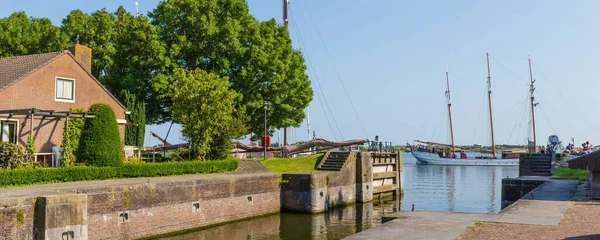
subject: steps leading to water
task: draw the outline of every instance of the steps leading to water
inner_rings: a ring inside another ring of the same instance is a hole
[[[330,152],[326,157],[319,165],[317,169],[317,170],[330,171],[340,171],[350,156],[350,152]]]
[[[551,155],[541,154],[531,154],[529,155],[521,156],[520,163],[520,176],[552,176],[552,159]]]

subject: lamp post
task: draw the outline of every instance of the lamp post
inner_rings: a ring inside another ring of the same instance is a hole
[[[264,110],[264,134],[263,138],[264,152],[264,158],[266,161],[267,153],[267,109],[268,105],[267,101],[265,101],[263,102]]]

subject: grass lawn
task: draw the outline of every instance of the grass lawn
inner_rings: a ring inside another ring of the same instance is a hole
[[[589,172],[586,170],[574,169],[566,168],[562,168],[558,170],[557,170],[553,176],[550,178],[557,179],[570,179],[582,181],[588,181],[589,177]]]
[[[259,162],[268,169],[273,172],[309,172],[315,170],[325,154],[315,154],[313,155],[305,156],[293,158],[277,158],[265,160]]]

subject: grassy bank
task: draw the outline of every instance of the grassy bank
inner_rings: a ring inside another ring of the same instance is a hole
[[[569,179],[583,181],[588,181],[589,179],[589,172],[586,170],[574,169],[566,168],[562,168],[558,170],[557,170],[554,175],[551,176],[551,178],[556,179]]]
[[[84,166],[53,168],[22,169],[6,170],[0,170],[0,187],[28,185],[47,183],[100,180],[122,178],[154,177],[206,173],[218,173],[234,171],[238,166],[237,160],[220,160],[218,161],[194,161],[176,162],[154,163],[145,163],[125,164],[120,167],[94,167]]]
[[[315,154],[311,155],[293,158],[277,158],[260,161],[262,165],[268,169],[273,172],[309,172],[315,170],[325,154]]]

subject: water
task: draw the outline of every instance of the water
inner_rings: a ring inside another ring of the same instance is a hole
[[[164,238],[165,239],[189,240],[246,239],[262,239],[269,240],[274,239],[297,240],[314,239],[318,240],[333,239],[340,239],[366,229],[380,225],[382,215],[392,213],[398,211],[400,201],[389,199],[390,200],[374,201],[369,203],[352,205],[344,208],[338,208],[326,213],[318,214],[303,214],[283,213],[224,225],[186,234]]]
[[[479,166],[442,166],[416,165],[416,159],[406,152],[403,156],[404,186],[404,199],[375,201],[369,203],[353,205],[321,214],[295,214],[285,213],[228,224],[182,235],[172,236],[164,239],[211,239],[284,239],[288,240],[303,239],[339,239],[381,224],[381,216],[387,213],[393,213],[399,209],[410,210],[414,203],[417,210],[464,212],[495,213],[501,210],[501,178],[518,176],[518,167],[512,166],[495,167]]]
[[[518,166],[447,166],[425,165],[416,165],[416,159],[409,153],[403,154],[404,188],[403,210],[410,210],[414,203],[417,210],[443,211],[454,212],[462,212],[495,213],[501,211],[501,192],[502,186],[501,182],[502,178],[518,176]]]

